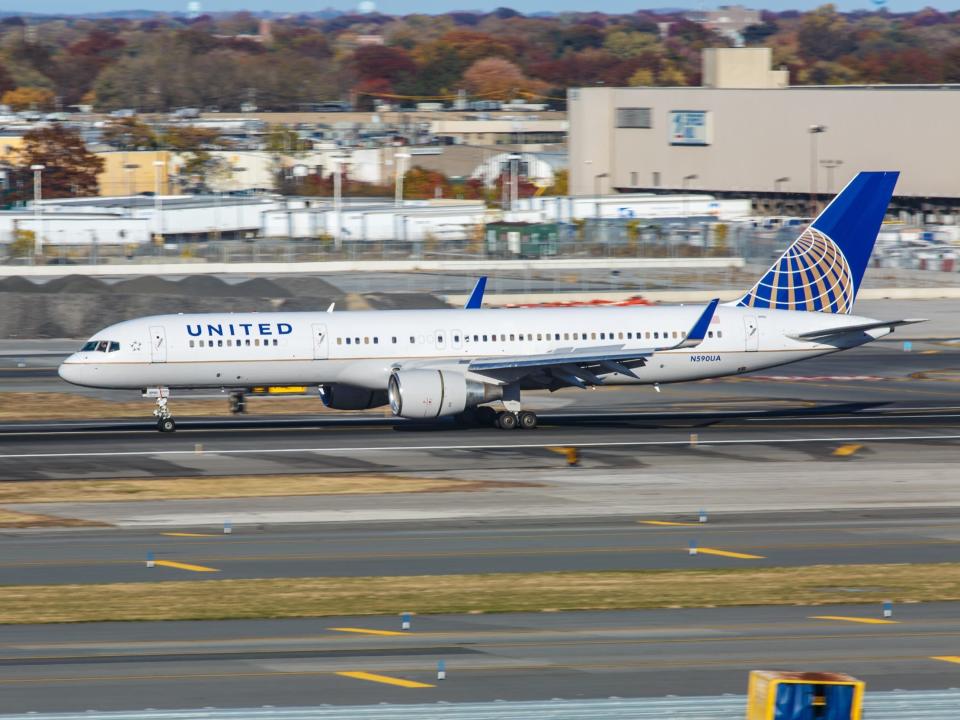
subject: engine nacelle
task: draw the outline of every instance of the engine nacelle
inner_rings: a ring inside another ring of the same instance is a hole
[[[412,419],[422,419],[453,415],[480,404],[502,398],[502,389],[498,386],[467,379],[463,374],[455,371],[416,369],[395,371],[391,376],[388,385],[388,396],[391,409],[394,415]]]
[[[380,407],[388,404],[387,392],[383,390],[374,390],[357,386],[337,383],[326,385],[321,385],[319,390],[320,398],[326,407],[339,410],[361,410]]]

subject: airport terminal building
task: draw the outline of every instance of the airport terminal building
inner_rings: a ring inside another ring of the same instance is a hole
[[[786,211],[805,208],[813,192],[823,200],[840,189],[858,170],[900,170],[902,174],[896,192],[899,206],[951,212],[960,206],[960,145],[956,137],[956,122],[960,114],[960,85],[932,86],[786,86],[786,71],[769,70],[769,49],[705,50],[703,87],[590,87],[569,90],[571,193],[576,194],[696,191],[752,197],[759,209],[779,203]]]

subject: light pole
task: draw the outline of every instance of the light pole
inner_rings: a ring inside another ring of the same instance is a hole
[[[779,193],[781,184],[789,181],[791,177],[786,176],[774,179],[774,192]]]
[[[510,188],[510,209],[515,210],[518,200],[519,166],[520,155],[514,153],[509,156],[511,185]]]
[[[817,138],[819,134],[824,133],[828,128],[824,125],[816,124],[809,126],[808,130],[811,140],[810,186],[811,200],[811,213],[814,217],[817,213],[818,204],[817,197]]]
[[[828,195],[832,195],[833,189],[833,172],[835,168],[839,167],[843,164],[843,160],[834,160],[826,159],[820,161],[820,165],[827,169],[827,191]]]
[[[164,231],[162,213],[162,205],[161,186],[162,170],[166,164],[163,160],[154,160],[153,165],[155,171],[154,186],[154,203],[155,225],[155,240],[162,241]]]
[[[609,173],[605,172],[603,173],[595,174],[594,177],[595,205],[595,215],[599,220],[600,214],[600,189],[599,191],[600,180],[609,177]]]
[[[403,189],[406,169],[405,166],[406,161],[411,158],[411,154],[404,152],[394,153],[395,171],[395,193],[394,206],[400,208],[403,204]]]
[[[34,254],[38,256],[42,255],[43,247],[43,221],[41,209],[42,189],[42,172],[46,166],[42,164],[35,164],[30,167],[34,174],[34,203],[35,223],[36,233]]]
[[[236,222],[235,239],[239,239],[242,223],[242,214],[241,199],[239,194],[241,190],[239,177],[235,181],[235,189],[238,194],[234,199],[236,210]],[[231,166],[231,175],[234,176],[246,172],[247,168],[239,166]]]
[[[690,244],[690,223],[689,200],[687,192],[690,181],[698,179],[698,174],[690,174],[682,177],[683,199],[683,210],[685,222],[685,240],[686,244]]]
[[[346,162],[348,158],[344,155],[336,155],[331,157],[334,163],[334,169],[335,173],[333,178],[335,223],[335,231],[334,235],[335,245],[335,250],[339,251],[342,247],[342,167]]]

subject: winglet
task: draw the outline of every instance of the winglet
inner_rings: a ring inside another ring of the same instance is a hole
[[[475,286],[469,298],[464,306],[464,309],[479,309],[482,305],[487,278],[486,276],[481,276],[477,281]]]
[[[675,348],[681,348],[694,347],[700,344],[706,336],[717,307],[719,303],[719,299],[712,299],[682,342],[675,346]]]

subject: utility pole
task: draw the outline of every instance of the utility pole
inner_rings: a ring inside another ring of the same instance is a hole
[[[811,140],[810,186],[811,203],[811,216],[816,216],[818,212],[817,187],[817,176],[818,170],[817,153],[818,149],[817,140],[818,135],[825,132],[828,128],[824,125],[815,124],[810,126],[808,130]]]

